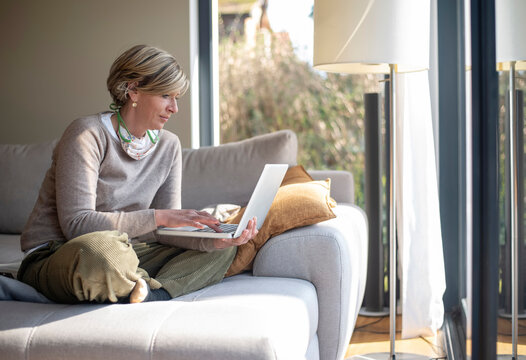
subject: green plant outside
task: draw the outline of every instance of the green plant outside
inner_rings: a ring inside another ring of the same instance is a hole
[[[287,37],[280,34],[258,34],[255,44],[250,45],[239,36],[221,38],[219,48],[220,130],[222,144],[283,129],[293,130],[298,135],[298,163],[309,169],[330,169],[351,171],[355,180],[355,201],[360,206],[364,207],[364,120],[363,93],[379,88],[378,79],[372,75],[353,75],[335,74],[316,71],[307,63],[298,59]]]

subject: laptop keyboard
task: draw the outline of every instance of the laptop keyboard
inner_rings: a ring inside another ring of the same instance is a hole
[[[238,224],[227,224],[221,223],[219,226],[220,229],[225,233],[231,233],[235,232],[238,226]],[[199,229],[193,230],[196,232],[215,232],[215,230],[209,227],[205,227],[204,229]]]

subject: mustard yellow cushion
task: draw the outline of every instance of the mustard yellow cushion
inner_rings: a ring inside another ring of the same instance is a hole
[[[301,165],[293,167],[289,168],[279,189],[263,224],[256,237],[245,244],[239,246],[236,256],[226,275],[231,276],[252,268],[252,264],[257,252],[265,243],[268,239],[294,228],[313,224],[336,217],[331,209],[337,204],[330,196],[330,179],[319,181],[314,181]],[[239,213],[228,219],[226,223],[239,223],[245,209],[243,208]]]

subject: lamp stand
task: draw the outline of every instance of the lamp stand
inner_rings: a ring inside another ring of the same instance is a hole
[[[517,351],[518,330],[519,286],[519,240],[518,236],[519,220],[517,214],[518,200],[518,188],[519,184],[518,173],[518,166],[517,162],[521,158],[518,152],[523,150],[518,148],[517,134],[518,128],[518,121],[516,113],[517,107],[517,101],[515,75],[515,69],[516,61],[510,62],[509,77],[509,120],[509,150],[510,174],[509,178],[511,193],[510,209],[511,227],[511,297],[512,302],[511,306],[512,334],[512,355],[499,355],[497,359],[510,359],[514,360],[521,359],[526,359],[526,356],[518,356]]]
[[[396,181],[397,177],[396,156],[396,141],[397,137],[396,106],[395,90],[396,86],[396,64],[389,64],[390,69],[389,84],[389,133],[390,141],[389,164],[389,257],[390,261],[389,272],[389,289],[390,297],[389,306],[390,328],[390,352],[383,352],[351,356],[351,360],[367,360],[372,359],[387,360],[428,360],[429,356],[407,353],[395,353],[396,323],[396,283],[397,275],[396,222]]]

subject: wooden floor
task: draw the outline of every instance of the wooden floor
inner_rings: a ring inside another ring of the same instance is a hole
[[[389,326],[389,317],[371,317],[359,316],[345,358],[350,358],[351,356],[379,352],[390,352]],[[426,356],[432,359],[446,359],[445,353],[439,340],[441,336],[438,334],[432,337],[422,337],[406,340],[401,340],[401,317],[397,316],[397,325],[396,344],[395,351],[398,353],[412,353]]]
[[[497,354],[502,355],[507,354],[511,354],[512,352],[511,320],[499,316],[498,321],[497,344]],[[526,355],[526,319],[520,319],[518,323],[517,354],[520,355]]]
[[[389,317],[371,317],[359,316],[345,358],[347,359],[355,355],[390,351],[389,330]],[[431,359],[446,359],[445,352],[440,341],[440,333],[433,337],[419,338],[405,340],[401,340],[401,317],[397,316],[397,321],[396,348],[396,353],[411,353],[428,356]],[[497,345],[497,355],[512,354],[511,321],[506,318],[498,317]],[[526,355],[526,319],[520,319],[518,326],[518,347],[517,351],[518,355]]]

